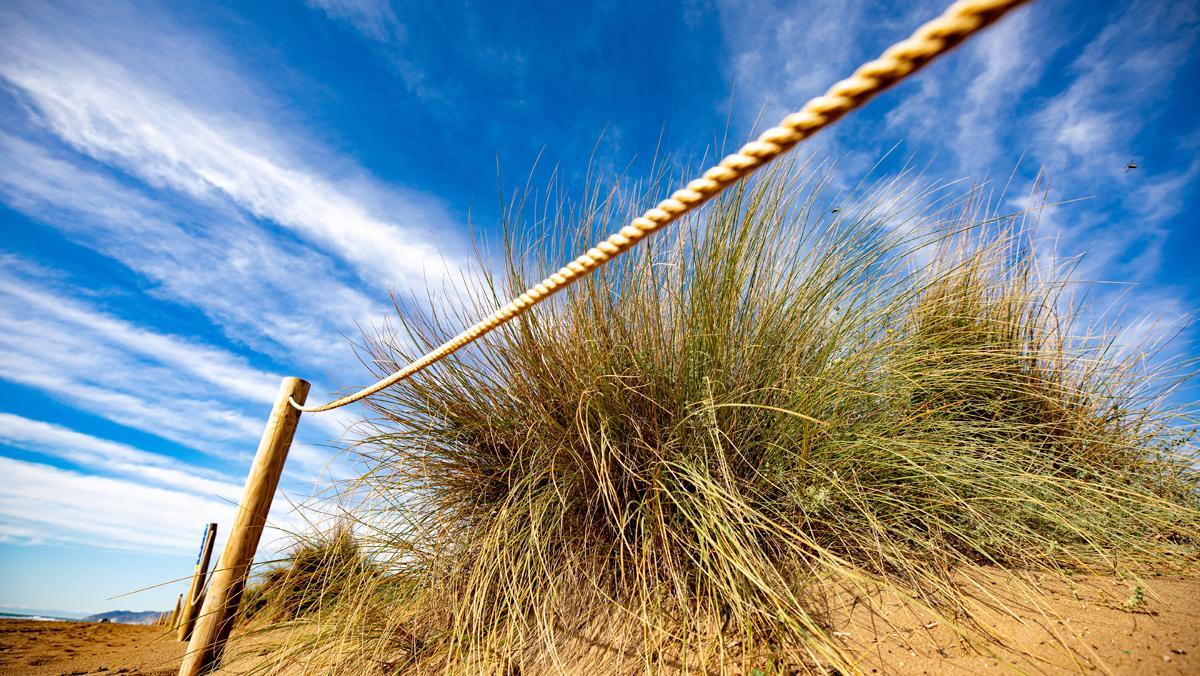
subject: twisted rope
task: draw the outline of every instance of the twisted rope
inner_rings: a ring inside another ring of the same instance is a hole
[[[630,223],[513,300],[432,351],[368,387],[326,404],[305,407],[291,400],[292,407],[305,412],[327,411],[364,399],[423,370],[512,319],[636,245],[640,241],[682,217],[823,128],[831,124],[943,54],[1027,0],[958,0],[937,18],[921,26],[912,36],[888,48],[881,56],[860,66],[850,77],[834,84],[824,95],[813,98],[800,109],[741,148]]]

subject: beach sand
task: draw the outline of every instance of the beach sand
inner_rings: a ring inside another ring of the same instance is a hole
[[[166,627],[111,623],[28,621],[29,620],[0,620],[0,674],[11,675],[111,674],[175,675],[185,648]]]
[[[1152,577],[1138,582],[1104,576],[1069,580],[1031,575],[1027,586],[1005,573],[979,577],[982,628],[1003,638],[1005,644],[982,653],[963,643],[947,625],[906,612],[898,601],[882,595],[872,603],[880,613],[873,624],[860,603],[844,622],[846,645],[860,656],[862,673],[914,675],[1020,673],[1200,674],[1200,579],[1171,576]],[[152,674],[165,676],[177,673],[185,647],[161,627],[115,624],[0,620],[0,674]],[[263,638],[239,640],[236,632],[228,653],[232,658],[221,673],[233,674],[266,669],[276,673],[305,673],[297,664],[279,670],[263,664],[264,652],[256,649]],[[880,616],[892,626],[879,625]]]
[[[872,603],[879,612],[873,624],[865,608],[855,609],[846,627],[846,643],[860,656],[863,674],[953,675],[1007,673],[1052,674],[1200,674],[1200,579],[1194,577],[1154,576],[1137,581],[1107,577],[1085,577],[1075,579],[983,569],[970,577],[978,585],[973,604],[980,630],[992,634],[997,642],[973,647],[964,643],[944,621],[915,615],[896,600],[883,596]],[[883,629],[880,620],[893,626]]]

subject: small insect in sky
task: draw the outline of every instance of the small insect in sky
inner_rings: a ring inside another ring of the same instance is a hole
[[[1126,163],[1125,169],[1125,174],[1132,170],[1139,169],[1138,165],[1135,160],[1131,160]]]
[[[831,210],[831,213],[838,213],[840,210],[841,209],[837,207],[833,207]]]

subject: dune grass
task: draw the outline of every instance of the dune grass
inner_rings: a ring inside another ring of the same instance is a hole
[[[355,591],[376,573],[376,568],[349,527],[340,524],[325,531],[315,529],[310,533],[296,533],[291,536],[294,542],[281,559],[258,571],[243,594],[239,607],[240,620],[274,624],[302,619],[319,613],[324,609],[336,608],[346,595]]]
[[[454,358],[373,399],[370,431],[355,449],[367,470],[350,490],[363,498],[352,511],[363,547],[380,572],[359,579],[295,651],[322,651],[349,672],[368,662],[389,672],[510,673],[670,671],[855,671],[855,657],[836,633],[837,604],[882,588],[952,624],[969,641],[985,634],[973,625],[961,571],[984,565],[1010,570],[1132,572],[1195,566],[1200,525],[1192,406],[1173,404],[1172,392],[1191,376],[1191,363],[1152,359],[1079,321],[1087,290],[1037,254],[1033,211],[998,216],[978,191],[928,190],[910,175],[836,194],[813,168],[792,163],[773,168]],[[591,187],[580,201],[532,196],[508,208],[503,251],[480,256],[482,269],[501,269],[453,311],[409,312],[366,336],[368,362],[376,373],[389,372],[513,295],[634,215],[661,186]]]

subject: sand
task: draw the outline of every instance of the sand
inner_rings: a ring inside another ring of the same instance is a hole
[[[993,570],[974,577],[978,583],[975,606],[980,630],[992,634],[998,643],[974,646],[964,642],[944,618],[917,617],[895,599],[879,598],[873,604],[881,613],[872,626],[867,609],[857,609],[846,628],[845,642],[860,656],[863,673],[941,675],[1008,673],[1058,674],[1096,673],[1127,674],[1200,674],[1200,579],[1166,576],[1137,580],[1096,577],[1066,580],[1052,576],[1026,575],[1023,581],[1006,572]],[[880,619],[892,624],[892,628],[880,629]]]
[[[136,674],[164,676],[177,674],[185,646],[163,627],[111,623],[51,622],[0,619],[0,674],[58,675],[63,674]]]
[[[1138,581],[1101,577],[1067,580],[1030,575],[1019,581],[1006,572],[978,577],[980,627],[1003,640],[1003,646],[973,646],[963,641],[945,621],[912,615],[895,599],[882,595],[872,603],[891,627],[883,628],[861,605],[848,614],[841,632],[848,647],[860,656],[862,673],[912,675],[1022,673],[1200,674],[1200,579],[1174,576],[1152,577]],[[160,627],[113,624],[0,620],[0,674],[176,674],[185,646]],[[240,673],[259,665],[234,662],[223,672]],[[229,655],[262,653],[239,649],[236,634]]]

